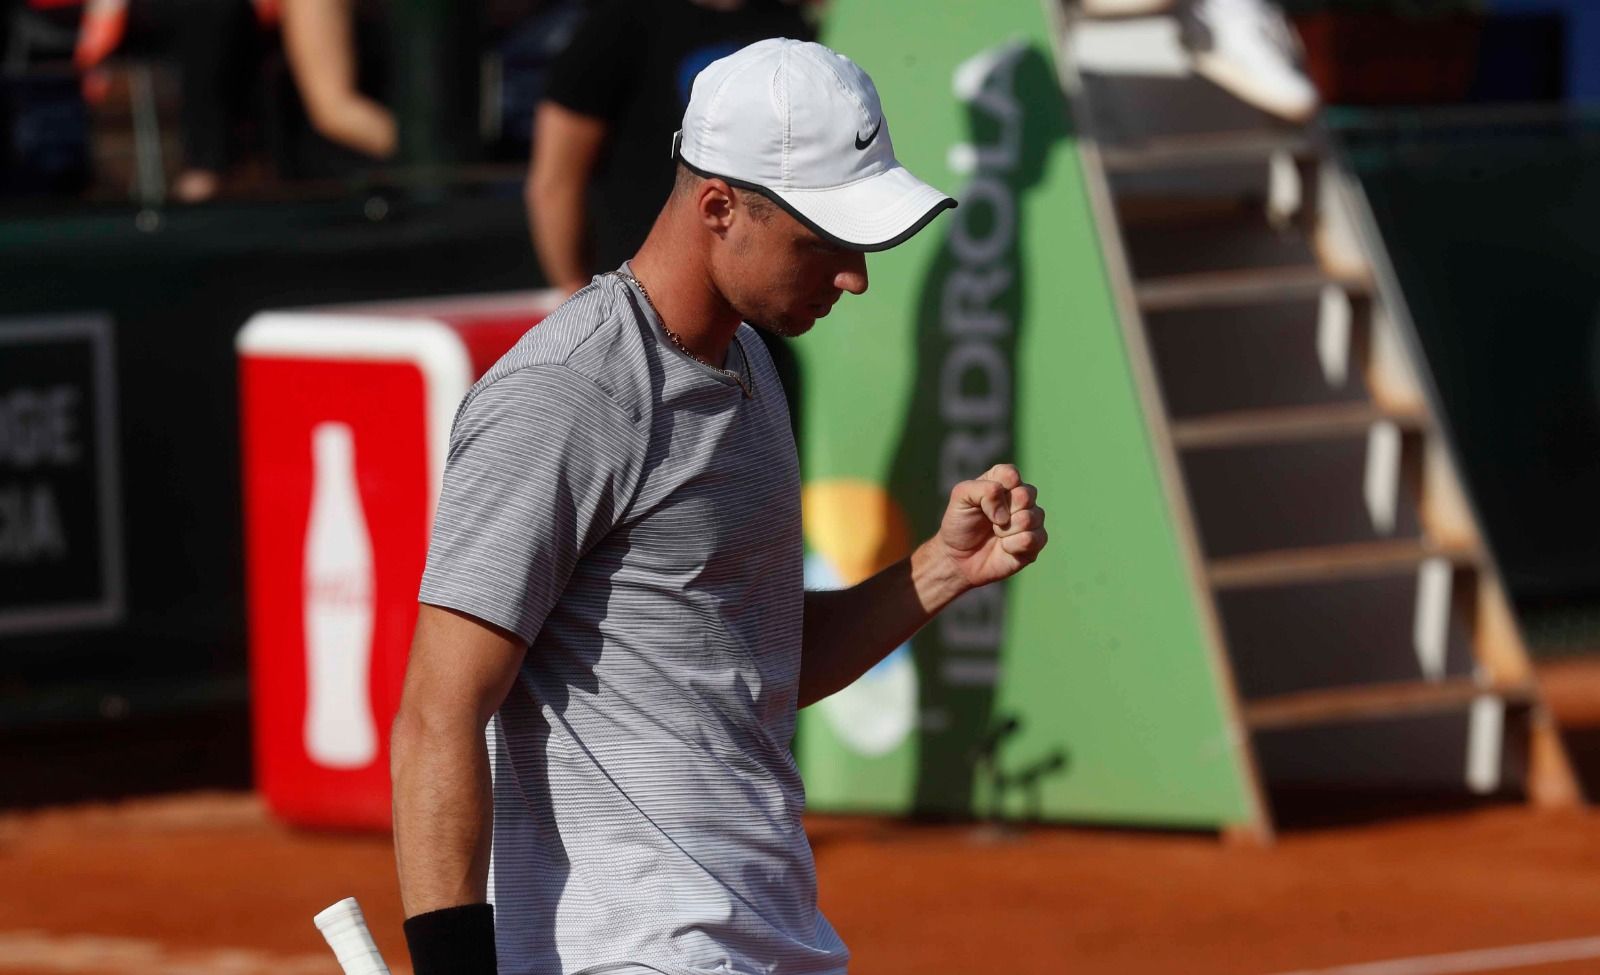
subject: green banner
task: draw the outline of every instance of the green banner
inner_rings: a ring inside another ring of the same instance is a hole
[[[1251,812],[1241,754],[1230,737],[1196,602],[1147,434],[1086,197],[1070,119],[1059,86],[1043,10],[1036,0],[840,0],[830,5],[824,41],[863,64],[879,86],[897,156],[914,171],[961,200],[910,243],[871,258],[869,293],[846,300],[797,347],[804,377],[803,427],[808,585],[850,585],[903,556],[936,528],[951,485],[1003,460],[1017,463],[1049,512],[1051,545],[1039,562],[1006,584],[971,593],[851,687],[804,712],[796,742],[813,809],[1018,817],[1197,826],[1248,822]]]

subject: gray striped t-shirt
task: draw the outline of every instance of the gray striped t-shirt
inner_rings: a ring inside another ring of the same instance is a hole
[[[491,884],[501,973],[663,973],[667,975],[843,973],[849,954],[817,907],[814,865],[802,824],[803,788],[789,749],[796,713],[803,603],[798,467],[780,380],[755,332],[741,325],[726,364],[753,382],[754,392],[674,349],[638,290],[616,275],[602,275],[527,334],[469,393],[457,414],[420,599],[494,623],[530,643],[520,678],[488,728],[495,791]]]

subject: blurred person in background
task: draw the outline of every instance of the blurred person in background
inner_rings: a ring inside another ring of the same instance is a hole
[[[153,56],[172,60],[178,66],[181,89],[181,128],[184,164],[171,190],[179,202],[200,203],[217,195],[229,161],[233,118],[257,76],[263,45],[263,28],[277,21],[277,0],[111,0],[89,0],[84,10],[74,57],[75,66],[83,73],[85,96],[97,102],[105,93],[104,62],[120,50],[134,56]]]
[[[688,101],[692,80],[704,66],[753,42],[774,36],[811,40],[816,33],[797,0],[596,0],[564,51],[551,66],[543,98],[536,111],[526,199],[533,242],[548,284],[568,295],[587,285],[596,268],[614,268],[638,249],[673,185],[674,168],[669,155],[670,141]]]
[[[391,110],[361,89],[362,67],[371,67],[376,25],[381,19],[373,4],[355,0],[283,0],[283,32],[285,51],[294,81],[313,129],[329,141],[374,160],[390,159],[398,146],[397,124]]]
[[[493,120],[497,129],[487,148],[492,159],[528,164],[531,155],[533,122],[537,106],[543,98],[551,66],[570,43],[589,8],[585,0],[490,0],[485,20],[490,32],[491,83],[497,83],[497,92],[491,103],[498,106],[498,117]]]
[[[88,115],[78,79],[53,69],[70,61],[76,40],[81,11],[75,3],[61,0],[0,0],[0,199],[31,196],[75,196],[87,186],[90,178],[90,136]]]
[[[1092,17],[1128,17],[1172,13],[1178,21],[1180,41],[1191,56],[1195,72],[1252,106],[1292,122],[1304,123],[1314,116],[1320,104],[1316,90],[1298,64],[1299,52],[1295,37],[1281,11],[1264,0],[1081,0],[1084,13]]]
[[[615,267],[635,254],[672,189],[676,171],[668,148],[687,104],[694,78],[708,64],[759,40],[780,36],[811,41],[816,33],[803,0],[596,0],[568,45],[550,67],[543,98],[536,110],[526,200],[533,242],[546,282],[566,296],[587,285],[596,269]],[[775,362],[789,403],[792,428],[799,435],[799,364],[783,338],[762,329],[757,333]]]

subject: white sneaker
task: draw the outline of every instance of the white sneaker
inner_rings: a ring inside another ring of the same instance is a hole
[[[1096,18],[1106,18],[1148,16],[1168,12],[1173,6],[1175,0],[1081,0],[1080,5],[1085,16]]]
[[[1178,8],[1181,39],[1191,54],[1196,72],[1247,103],[1292,122],[1307,122],[1317,111],[1319,100],[1316,90],[1296,62],[1298,44],[1281,11],[1262,0],[1188,0]]]

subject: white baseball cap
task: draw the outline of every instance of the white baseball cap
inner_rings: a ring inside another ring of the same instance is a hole
[[[857,251],[882,251],[909,239],[955,200],[912,175],[896,159],[876,88],[866,73],[848,58],[820,44],[779,38],[759,41],[709,65],[696,76],[680,131],[674,136],[673,155],[697,174],[763,193],[822,238]]]

